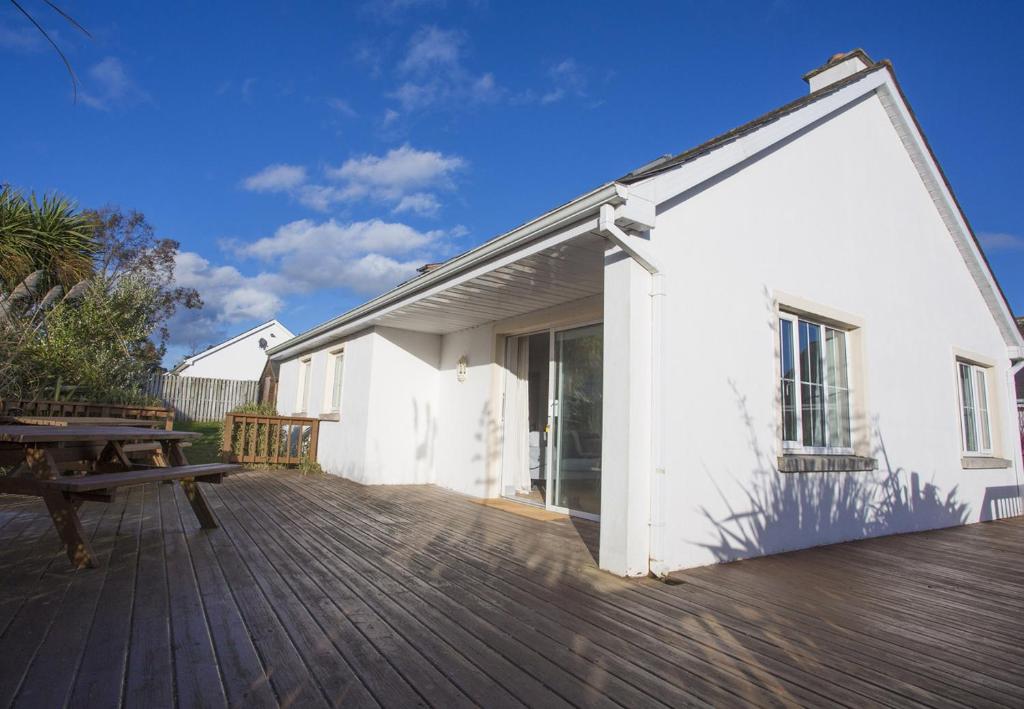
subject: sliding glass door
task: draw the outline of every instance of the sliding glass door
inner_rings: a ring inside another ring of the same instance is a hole
[[[602,326],[598,324],[555,333],[555,355],[554,442],[550,507],[597,517],[600,513],[602,440],[602,386],[603,382],[602,359]]]
[[[502,484],[503,494],[511,499],[543,505],[549,509],[595,518],[600,514],[602,394],[602,326],[598,324],[562,330],[553,330],[508,338],[506,350],[505,424]]]

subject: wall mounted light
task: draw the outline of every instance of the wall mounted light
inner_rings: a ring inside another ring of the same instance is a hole
[[[468,372],[468,357],[464,355],[458,360],[457,367],[457,380],[462,383],[466,380]]]

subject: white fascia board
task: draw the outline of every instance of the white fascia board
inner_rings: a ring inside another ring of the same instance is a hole
[[[376,318],[458,284],[571,238],[597,229],[597,212],[603,204],[623,204],[629,195],[629,187],[613,182],[602,186],[568,203],[451,260],[434,270],[411,280],[356,308],[268,350],[268,357],[275,361],[286,360],[320,345],[372,325]]]

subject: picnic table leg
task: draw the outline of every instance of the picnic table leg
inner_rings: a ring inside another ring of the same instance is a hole
[[[96,567],[95,556],[85,536],[77,510],[79,505],[64,494],[59,492],[49,492],[42,496],[71,563],[77,568]]]
[[[214,529],[218,528],[217,522],[209,506],[196,481],[191,479],[184,479],[179,482],[185,493],[200,524],[203,529]]]
[[[183,449],[178,441],[168,441],[168,457],[172,466],[184,466],[189,464]]]

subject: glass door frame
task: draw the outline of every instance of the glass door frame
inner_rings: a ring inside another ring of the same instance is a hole
[[[505,338],[525,338],[543,333],[548,334],[548,369],[547,416],[545,431],[549,437],[544,448],[545,486],[545,498],[543,509],[594,521],[600,521],[600,515],[555,505],[553,501],[554,466],[556,462],[554,456],[553,436],[557,434],[555,430],[556,423],[554,411],[558,373],[556,355],[556,333],[597,325],[603,325],[603,318],[582,321],[556,327],[530,329],[523,332],[506,334]],[[540,508],[538,503],[502,493],[502,498]],[[505,472],[503,463],[501,489],[504,490],[504,478]],[[506,378],[511,364],[505,360]],[[503,356],[507,358],[507,347]],[[505,399],[505,392],[503,388],[503,403]]]

